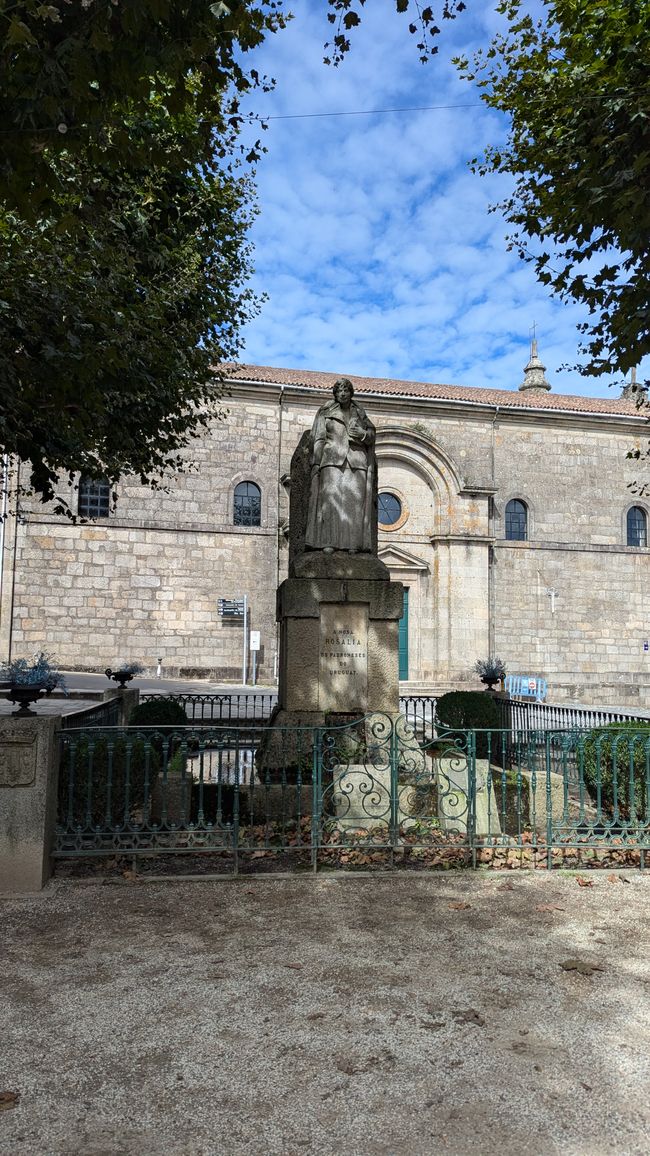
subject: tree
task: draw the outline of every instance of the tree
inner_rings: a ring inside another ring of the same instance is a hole
[[[284,26],[279,0],[118,0],[0,0],[0,118],[2,149],[0,176],[2,199],[26,217],[38,212],[58,187],[51,161],[56,155],[83,152],[88,160],[126,164],[161,158],[155,143],[132,138],[123,117],[126,107],[132,116],[146,116],[153,100],[171,117],[188,111],[197,117],[206,154],[220,148],[219,134],[226,119],[238,116],[240,96],[265,82],[254,69],[246,71],[240,56],[259,45],[267,34]]]
[[[508,30],[475,56],[472,68],[465,59],[459,62],[465,78],[477,81],[487,105],[510,114],[510,136],[504,148],[488,148],[482,163],[474,162],[480,172],[507,173],[515,177],[514,193],[500,206],[515,229],[511,242],[522,258],[533,263],[538,279],[560,297],[583,304],[589,311],[589,320],[583,325],[585,362],[579,367],[584,374],[627,373],[650,351],[649,299],[650,281],[650,88],[647,77],[650,54],[650,4],[643,0],[555,0],[537,21],[524,9],[522,0],[505,0],[498,7],[508,20]]]
[[[171,162],[140,169],[103,167],[97,157],[59,155],[53,168],[64,190],[52,201],[58,211],[31,224],[9,211],[0,216],[0,396],[1,440],[6,450],[30,464],[32,490],[45,502],[54,496],[59,472],[108,478],[113,484],[125,473],[136,473],[144,484],[182,466],[181,449],[220,413],[218,384],[211,366],[236,355],[238,328],[255,306],[245,282],[249,267],[246,233],[251,213],[250,181],[196,162],[182,170],[173,156],[180,135],[186,148],[192,131],[186,113],[181,127],[159,111],[144,121],[129,121],[131,135],[155,137],[157,148],[168,142]]]
[[[220,412],[218,383],[211,366],[236,356],[239,327],[256,306],[245,284],[250,265],[245,233],[252,214],[252,189],[238,155],[241,94],[264,82],[254,70],[246,75],[237,55],[283,24],[274,2],[205,4],[195,0],[138,0],[116,5],[107,0],[55,4],[18,0],[0,6],[4,29],[0,91],[4,145],[0,191],[0,445],[30,465],[32,489],[44,502],[53,498],[60,473],[81,473],[115,482],[128,472],[153,485],[167,472],[183,467],[181,451]]]
[[[362,23],[362,10],[365,6],[367,0],[327,0],[328,11],[327,18],[336,30],[331,41],[324,45],[327,52],[323,62],[338,66],[351,47],[349,33]],[[426,63],[438,50],[435,40],[440,33],[440,29],[437,23],[438,18],[432,6],[420,3],[420,0],[392,0],[397,12],[408,17],[408,29],[411,34],[419,37],[417,44],[421,62]],[[442,0],[439,17],[447,21],[453,19],[467,7],[463,0]]]

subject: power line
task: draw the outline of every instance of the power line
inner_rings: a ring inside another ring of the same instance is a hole
[[[294,114],[286,114],[262,116],[254,114],[250,118],[260,121],[316,118],[342,116],[365,116],[439,110],[480,107],[483,102],[471,102],[469,103],[450,104],[431,106],[421,106],[364,110],[331,111],[316,113]]]

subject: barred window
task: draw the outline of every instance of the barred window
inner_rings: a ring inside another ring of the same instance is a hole
[[[261,526],[261,491],[259,486],[252,482],[246,481],[238,484],[235,488],[233,502],[233,524],[237,526]]]
[[[628,510],[627,517],[627,545],[637,547],[647,547],[647,517],[646,512],[642,507],[634,506]]]
[[[78,511],[79,516],[86,518],[108,517],[110,509],[110,484],[104,479],[94,479],[81,477],[79,484]]]
[[[505,513],[505,540],[522,541],[526,541],[528,537],[528,512],[525,503],[517,499],[513,499],[507,503]]]

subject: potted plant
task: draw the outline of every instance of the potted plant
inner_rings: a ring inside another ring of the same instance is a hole
[[[499,657],[489,657],[485,659],[478,659],[475,663],[473,668],[474,672],[478,674],[482,682],[486,685],[486,689],[490,691],[494,689],[495,684],[505,678],[506,670],[504,662]]]
[[[105,673],[108,678],[118,683],[120,691],[125,689],[126,683],[132,680],[135,676],[144,672],[144,666],[137,662],[132,662],[128,663],[124,662],[119,664],[115,671],[110,668],[106,668]]]
[[[57,687],[67,694],[67,690],[64,677],[54,664],[52,656],[42,650],[36,654],[31,662],[24,658],[3,664],[0,668],[0,680],[9,684],[8,699],[20,707],[13,714],[23,716],[37,713],[29,709],[30,703],[36,702],[43,694],[50,695]]]

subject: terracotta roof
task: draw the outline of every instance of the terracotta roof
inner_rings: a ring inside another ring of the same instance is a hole
[[[221,366],[229,379],[330,391],[338,377],[348,376],[359,393],[421,397],[444,401],[468,402],[506,408],[581,412],[617,416],[647,416],[647,410],[639,410],[634,401],[615,398],[596,398],[552,393],[545,390],[503,390],[406,381],[397,379],[370,378],[352,375],[239,364],[230,364]]]

